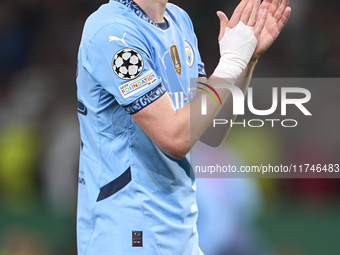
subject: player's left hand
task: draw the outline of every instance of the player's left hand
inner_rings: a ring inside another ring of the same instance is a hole
[[[273,43],[279,35],[282,30],[286,24],[288,20],[291,13],[291,8],[287,6],[289,5],[289,0],[273,0],[264,0],[261,5],[260,10],[259,17],[266,10],[268,10],[267,18],[263,29],[258,39],[258,45],[254,52],[254,53],[251,59],[252,61],[256,61]]]

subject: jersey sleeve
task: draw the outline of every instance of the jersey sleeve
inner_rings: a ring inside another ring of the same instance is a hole
[[[142,34],[135,28],[117,23],[113,23],[105,26],[98,31],[89,43],[86,53],[86,60],[84,66],[87,71],[96,84],[102,87],[108,92],[113,95],[119,104],[124,107],[127,113],[132,114],[142,109],[163,95],[166,91],[161,79],[155,72],[155,67],[151,52]]]

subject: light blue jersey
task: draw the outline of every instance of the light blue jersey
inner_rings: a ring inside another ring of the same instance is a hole
[[[174,5],[168,4],[165,14],[166,23],[156,25],[137,4],[130,0],[111,0],[89,17],[85,25],[78,57],[78,108],[81,136],[77,230],[79,255],[168,254],[168,255],[201,254],[196,230],[197,210],[194,180],[190,178],[190,166],[187,158],[180,160],[173,159],[161,152],[130,116],[155,101],[165,93],[169,94],[176,109],[183,107],[190,101],[190,79],[205,74],[198,50],[197,41],[190,18],[184,11]]]

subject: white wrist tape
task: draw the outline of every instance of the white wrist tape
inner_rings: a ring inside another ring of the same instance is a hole
[[[237,26],[232,29],[226,27],[225,34],[219,43],[221,56],[220,61],[213,75],[218,77],[231,80],[234,84],[248,64],[257,46],[258,42],[254,34],[254,28],[246,25],[240,21]]]

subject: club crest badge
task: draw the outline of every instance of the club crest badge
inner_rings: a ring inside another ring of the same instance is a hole
[[[181,75],[182,68],[179,55],[178,50],[176,45],[172,45],[170,48],[170,55],[173,61],[174,66],[176,71],[178,75]]]
[[[190,44],[186,41],[184,42],[185,50],[186,58],[186,62],[189,67],[193,67],[192,66],[194,62],[194,53],[192,48]]]

